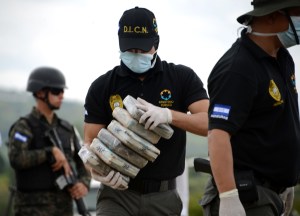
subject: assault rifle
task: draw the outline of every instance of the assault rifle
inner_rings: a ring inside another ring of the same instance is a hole
[[[71,187],[72,186],[78,181],[76,175],[77,177],[77,173],[75,169],[69,164],[72,170],[73,174],[68,177],[64,175],[64,171],[56,180],[56,182],[59,188],[62,190],[67,187]],[[64,153],[62,143],[55,128],[51,128],[47,130],[45,134],[49,139],[53,145],[57,147]],[[91,216],[87,209],[86,208],[84,201],[82,198],[78,198],[80,199],[74,199],[77,207],[78,213],[83,216]]]

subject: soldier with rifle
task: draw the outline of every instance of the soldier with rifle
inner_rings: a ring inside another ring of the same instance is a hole
[[[9,157],[10,163],[15,172],[16,182],[16,191],[14,199],[14,211],[15,215],[29,216],[39,215],[48,216],[69,216],[73,215],[73,198],[76,202],[78,210],[81,215],[90,215],[86,209],[82,198],[88,193],[90,177],[83,163],[77,154],[80,148],[79,139],[76,135],[74,127],[66,121],[58,117],[54,110],[58,110],[62,104],[64,89],[66,88],[64,75],[55,68],[45,67],[41,67],[36,69],[30,74],[27,85],[27,91],[32,92],[36,102],[36,104],[29,115],[22,117],[14,123],[9,132]]]

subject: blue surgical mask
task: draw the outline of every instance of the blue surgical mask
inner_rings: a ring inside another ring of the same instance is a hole
[[[146,72],[154,66],[156,61],[156,57],[152,64],[152,61],[154,54],[144,53],[135,53],[126,51],[124,52],[120,52],[120,58],[125,65],[131,70],[136,73],[140,73],[141,74]]]
[[[297,44],[294,33],[292,29],[291,25],[290,23],[289,28],[287,31],[278,33],[277,35],[279,39],[284,47],[288,48],[292,46],[297,45]],[[300,16],[291,16],[291,19],[295,28],[297,35],[297,36],[300,42]]]
[[[257,36],[273,36],[277,35],[282,44],[285,48],[288,48],[292,46],[297,45],[297,42],[295,38],[295,35],[290,24],[288,30],[283,32],[275,33],[267,33],[253,32],[253,31],[250,25],[249,27],[248,25],[247,32]],[[300,17],[298,16],[291,16],[291,19],[295,28],[299,42],[300,40]]]

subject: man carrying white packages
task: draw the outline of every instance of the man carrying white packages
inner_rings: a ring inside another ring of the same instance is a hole
[[[201,80],[191,68],[183,65],[178,65],[161,60],[157,53],[159,42],[159,38],[156,19],[153,13],[145,8],[135,7],[124,12],[119,22],[119,28],[120,64],[95,80],[91,85],[88,91],[85,102],[84,145],[78,153],[91,172],[92,178],[102,183],[97,198],[97,216],[162,215],[180,215],[182,210],[182,202],[176,189],[176,178],[183,173],[185,165],[186,141],[186,131],[203,136],[207,136],[208,120],[208,97]]]

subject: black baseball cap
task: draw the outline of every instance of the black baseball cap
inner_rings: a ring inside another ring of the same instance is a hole
[[[120,50],[123,52],[130,49],[139,49],[145,51],[149,51],[152,47],[158,38],[158,31],[157,26],[156,19],[154,15],[149,9],[143,8],[135,7],[124,12],[119,22],[119,29],[118,33]]]
[[[267,15],[276,11],[281,10],[286,8],[295,7],[299,7],[300,5],[300,0],[254,0],[251,2],[251,6],[252,4],[254,8],[253,10],[238,17],[237,20],[239,23],[244,24],[246,23],[249,18],[250,20],[252,16],[257,17]]]

